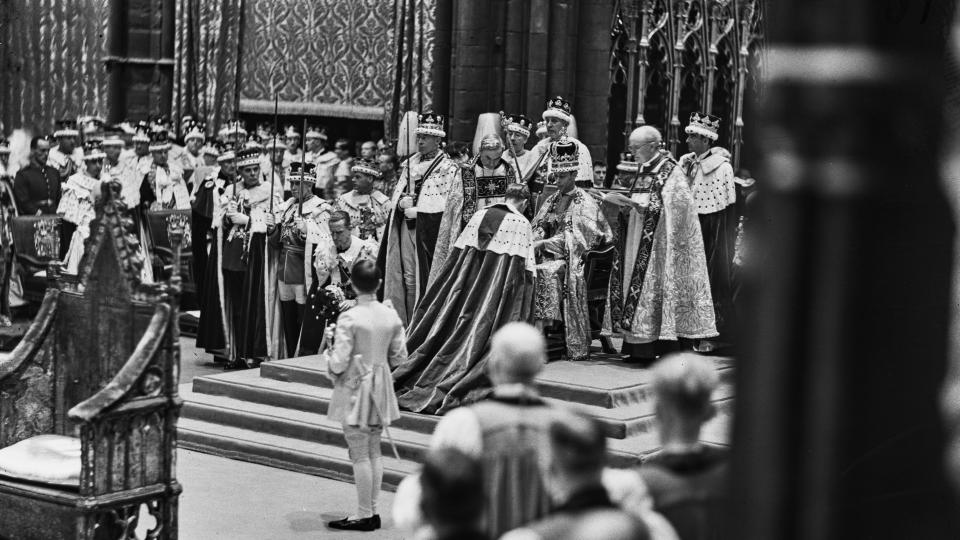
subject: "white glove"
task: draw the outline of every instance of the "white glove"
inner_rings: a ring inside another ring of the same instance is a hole
[[[227,218],[233,223],[239,225],[246,225],[249,221],[249,217],[241,213],[237,212],[233,212],[231,213],[227,213]]]
[[[416,207],[411,207],[404,210],[404,214],[407,219],[415,219],[417,216],[418,211]]]

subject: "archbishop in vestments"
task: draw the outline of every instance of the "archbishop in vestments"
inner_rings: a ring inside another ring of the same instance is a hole
[[[471,392],[488,385],[484,373],[490,338],[496,330],[511,321],[527,321],[531,319],[535,276],[532,227],[522,214],[530,193],[524,184],[512,184],[506,190],[506,202],[491,205],[474,214],[455,243],[441,270],[418,305],[407,332],[408,359],[394,370],[400,406],[408,410],[424,413],[443,413],[463,403]]]

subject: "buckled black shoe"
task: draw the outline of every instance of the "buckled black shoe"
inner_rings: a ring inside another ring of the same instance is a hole
[[[232,362],[231,362],[224,366],[224,371],[228,371],[249,369],[249,365],[246,360],[242,359],[238,359]]]
[[[367,518],[362,518],[350,520],[349,518],[346,518],[328,523],[328,527],[339,530],[368,531],[373,531],[379,528],[379,515]]]

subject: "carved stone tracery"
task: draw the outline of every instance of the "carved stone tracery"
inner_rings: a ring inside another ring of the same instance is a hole
[[[757,95],[762,33],[763,0],[620,0],[616,6],[611,29],[611,84],[627,84],[627,114],[624,120],[624,135],[639,125],[650,124],[660,128],[672,152],[677,153],[682,139],[682,128],[691,112],[701,111],[721,116],[721,145],[729,147],[734,156],[734,164],[739,163],[742,140],[744,99]]]

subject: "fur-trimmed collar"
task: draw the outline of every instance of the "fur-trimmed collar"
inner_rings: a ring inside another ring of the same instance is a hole
[[[712,147],[706,152],[707,156],[699,160],[704,175],[711,174],[724,163],[729,163],[731,158],[730,152],[724,148],[720,147]],[[690,160],[697,159],[697,156],[692,152],[682,156],[681,161],[685,163]]]
[[[346,204],[352,208],[358,208],[361,200],[364,195],[360,194],[354,190],[351,191],[340,196],[340,201]],[[378,204],[383,205],[389,201],[388,197],[378,190],[374,189],[369,193],[370,199]]]

